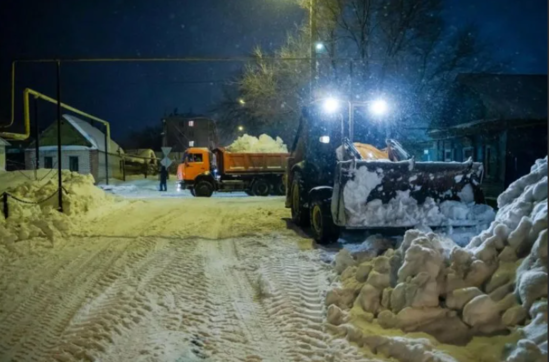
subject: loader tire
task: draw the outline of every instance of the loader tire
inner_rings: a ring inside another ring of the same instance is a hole
[[[333,221],[328,201],[316,200],[311,203],[310,213],[311,227],[315,241],[319,244],[326,244],[337,241],[339,236],[339,227],[334,224]]]
[[[253,183],[252,188],[252,193],[256,196],[260,196],[264,197],[269,195],[271,187],[269,182],[267,180],[263,179],[258,179]]]
[[[308,226],[310,221],[309,216],[308,210],[304,206],[304,193],[301,181],[301,174],[298,173],[294,174],[291,190],[291,212],[292,220],[296,225],[301,226]]]
[[[197,197],[210,197],[213,193],[213,185],[209,182],[205,181],[201,181],[196,184],[194,188],[196,198]]]
[[[194,188],[193,188],[189,189],[189,190],[192,196],[196,197],[196,193]]]
[[[245,190],[244,192],[249,196],[254,196],[253,192],[250,190]]]

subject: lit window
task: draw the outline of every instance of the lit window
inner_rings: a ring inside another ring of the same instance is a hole
[[[189,147],[194,147],[194,141],[189,141]]]
[[[194,122],[195,121],[191,120],[188,122],[188,126],[190,127],[194,127]]]

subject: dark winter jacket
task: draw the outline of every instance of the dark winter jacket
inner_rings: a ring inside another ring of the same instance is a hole
[[[168,178],[169,174],[168,175],[168,170],[164,167],[162,167],[160,171],[160,181],[162,182],[166,182]]]

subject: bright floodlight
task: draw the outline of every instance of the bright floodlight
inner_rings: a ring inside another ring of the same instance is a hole
[[[327,98],[324,102],[323,107],[324,111],[328,113],[332,113],[336,112],[339,109],[340,105],[338,100],[334,98]]]
[[[382,99],[378,99],[378,100],[373,101],[370,106],[370,111],[375,115],[381,116],[382,115],[386,114],[388,110],[388,106],[386,102]]]

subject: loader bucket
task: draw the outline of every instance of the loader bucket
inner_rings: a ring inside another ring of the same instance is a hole
[[[477,223],[464,205],[464,201],[470,204],[483,202],[480,186],[483,170],[482,164],[469,161],[463,163],[451,162],[416,162],[412,159],[398,162],[384,161],[350,160],[338,163],[334,193],[332,208],[337,225],[354,228],[394,226],[399,227],[411,227],[420,224],[436,226],[448,223],[449,219],[458,220],[460,225],[467,225]]]

